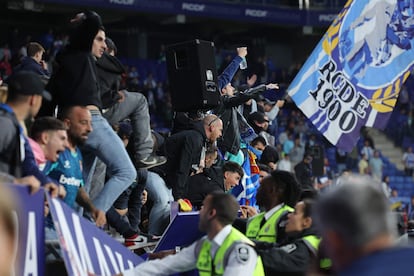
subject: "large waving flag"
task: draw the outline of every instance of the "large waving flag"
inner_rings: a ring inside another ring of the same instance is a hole
[[[413,68],[414,60],[414,0],[361,0],[355,1],[349,0],[293,81],[288,89],[290,96],[296,104],[326,138],[333,144],[346,151],[350,151],[358,140],[361,126],[365,126],[383,129],[386,125],[397,100],[400,89]]]

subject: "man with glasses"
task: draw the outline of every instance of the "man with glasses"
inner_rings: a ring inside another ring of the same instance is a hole
[[[172,188],[174,199],[177,200],[183,198],[187,192],[187,183],[188,177],[196,172],[201,168],[205,168],[205,153],[208,143],[215,143],[218,138],[222,136],[223,124],[222,120],[218,116],[210,114],[206,116],[203,120],[195,124],[193,129],[179,132],[169,137],[166,142],[166,152],[167,156],[166,171],[166,182],[168,187]]]

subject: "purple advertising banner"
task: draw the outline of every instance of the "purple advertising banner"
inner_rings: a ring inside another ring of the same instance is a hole
[[[204,0],[193,0],[191,1],[183,0],[86,0],[42,0],[38,2],[46,2],[79,5],[92,7],[104,7],[130,11],[134,10],[139,11],[159,13],[179,14],[206,17],[219,18],[223,18],[227,20],[254,22],[265,22],[270,23],[303,26],[303,25],[318,26],[329,26],[336,16],[339,10],[323,9],[325,10],[303,10],[273,6],[238,4],[213,2]]]
[[[91,222],[77,215],[74,210],[69,207],[59,199],[48,197],[49,204],[52,216],[59,238],[62,252],[68,275],[98,275],[102,276],[118,274],[137,265],[144,261],[139,257],[125,247],[120,243],[98,228]]]
[[[17,252],[9,252],[16,255],[15,270],[15,275],[23,275],[40,276],[44,275],[45,268],[44,249],[44,191],[42,188],[34,194],[29,194],[29,188],[16,185],[8,185],[15,196],[17,208],[16,213],[16,228],[18,233],[17,248]]]
[[[156,252],[173,249],[177,246],[182,247],[188,246],[198,239],[202,237],[205,233],[200,232],[198,228],[199,216],[199,212],[193,211],[191,212],[178,212],[173,218],[171,222],[165,231],[161,239],[154,250]]]

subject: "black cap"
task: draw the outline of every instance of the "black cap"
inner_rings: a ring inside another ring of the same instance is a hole
[[[272,146],[268,145],[267,145],[263,151],[260,160],[262,163],[266,164],[270,162],[277,163],[279,160],[279,154],[276,148]]]
[[[23,95],[40,95],[49,102],[52,98],[51,94],[45,90],[45,85],[44,83],[39,75],[29,71],[20,71],[13,74],[7,79],[8,89],[8,95],[14,94]]]
[[[111,39],[108,37],[106,37],[105,42],[107,46],[107,48],[109,51],[109,52],[113,50],[115,55],[117,54],[117,48],[115,44],[112,39]]]
[[[118,135],[122,138],[122,137],[127,136],[129,137],[132,133],[132,128],[130,123],[128,122],[120,122],[119,125]]]

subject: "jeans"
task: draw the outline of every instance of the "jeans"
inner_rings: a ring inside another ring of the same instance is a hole
[[[90,188],[89,192],[89,196],[92,201],[98,196],[104,187],[105,183],[106,173],[106,165],[98,158],[96,158],[96,161],[94,169],[94,173],[91,180],[93,184]]]
[[[141,222],[142,194],[145,189],[145,187],[147,180],[147,175],[148,171],[145,169],[139,169],[137,172],[137,179],[136,183],[134,183],[121,194],[115,202],[113,206],[117,209],[128,209],[127,215],[129,223],[131,227],[134,231],[139,232],[139,225]]]
[[[91,186],[92,178],[97,156],[107,167],[107,171],[110,177],[99,194],[98,193],[93,201],[95,207],[105,212],[107,212],[119,195],[131,185],[137,176],[135,168],[128,155],[123,143],[104,117],[97,111],[92,110],[92,126],[93,130],[90,134],[85,144],[82,148],[82,152],[84,157],[84,168],[85,190],[89,193]]]
[[[120,234],[125,238],[127,238],[133,236],[133,235],[138,233],[137,231],[133,230],[129,222],[117,212],[113,206],[106,212],[106,216],[108,224],[112,227]]]
[[[167,187],[163,179],[157,174],[153,172],[149,171],[147,178],[146,189],[148,193],[148,198],[153,202],[153,206],[150,212],[149,217],[149,227],[148,231],[150,235],[155,235],[159,236],[163,234],[170,221],[170,202],[174,201],[171,189],[167,188]]]
[[[108,121],[111,124],[116,124],[120,121],[127,118],[131,120],[132,129],[134,134],[135,158],[138,160],[142,160],[148,157],[152,153],[153,143],[150,126],[150,118],[147,100],[143,94],[136,92],[130,92],[124,90],[125,100],[117,103],[106,111],[103,115]]]

